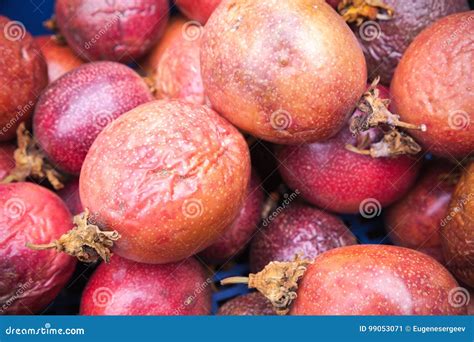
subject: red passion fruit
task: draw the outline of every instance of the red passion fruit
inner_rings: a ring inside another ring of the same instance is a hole
[[[83,206],[89,209],[94,220],[102,229],[117,230],[121,236],[114,250],[118,255],[135,261],[149,263],[166,263],[180,260],[201,251],[216,241],[237,216],[246,194],[250,173],[250,160],[248,147],[244,138],[233,126],[208,107],[177,101],[162,100],[141,105],[112,122],[95,140],[84,162],[80,178],[80,195]]]
[[[253,292],[248,294],[239,296],[228,301],[219,308],[217,315],[226,316],[255,316],[272,315],[276,315],[272,305],[263,295],[258,292]]]
[[[200,24],[204,25],[222,0],[175,0],[176,5],[183,14],[190,19],[198,21]]]
[[[3,179],[10,174],[10,173],[15,167],[14,152],[16,148],[15,145],[8,143],[1,143],[0,146],[0,179]]]
[[[84,211],[80,198],[79,191],[79,178],[75,178],[70,181],[66,183],[62,189],[58,191],[58,194],[65,203],[70,211],[74,216],[79,214]]]
[[[75,259],[65,254],[59,254],[53,251],[33,251],[26,247],[25,243],[46,243],[58,238],[72,228],[71,215],[61,199],[45,188],[31,183],[4,184],[0,185],[0,248],[0,314],[31,314],[40,312],[54,299],[70,278],[75,266]]]
[[[260,1],[244,0],[225,0],[215,11],[206,25],[201,47],[201,67],[204,87],[214,109],[239,128],[259,138],[277,143],[288,144],[325,140],[336,134],[343,126],[365,89],[367,78],[365,59],[356,38],[344,21],[325,1],[287,0],[264,0]]]

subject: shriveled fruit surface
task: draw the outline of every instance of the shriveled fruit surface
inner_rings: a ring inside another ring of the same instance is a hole
[[[49,82],[53,82],[54,81],[69,71],[85,63],[78,57],[74,53],[67,45],[61,45],[55,40],[53,36],[39,36],[34,39],[42,52],[47,65]]]
[[[458,279],[472,287],[474,286],[474,163],[471,163],[456,187],[450,205],[447,215],[447,224],[441,229],[443,249],[447,264],[447,266],[454,274]]]
[[[453,13],[467,11],[469,7],[466,0],[435,0],[407,1],[385,0],[382,2],[394,9],[394,14],[392,18],[388,20],[379,20],[375,23],[370,21],[354,29],[354,31],[360,42],[366,58],[369,75],[372,78],[380,75],[382,84],[389,85],[396,67],[405,51],[416,36],[424,29],[439,19]]]
[[[180,16],[172,19],[163,37],[160,41],[153,49],[144,61],[144,67],[147,73],[152,79],[156,92],[155,96],[159,99],[182,99],[192,103],[205,104],[205,98],[200,66],[200,45],[203,28],[197,24],[192,22],[188,22]]]
[[[120,61],[125,63],[134,61],[148,51],[157,41],[163,33],[169,16],[169,5],[167,0],[146,0],[124,1],[94,0],[56,0],[55,15],[60,32],[65,38],[70,47],[82,58],[89,61],[102,60]]]
[[[6,17],[0,16],[0,58],[2,65],[0,69],[0,141],[5,141],[13,139],[16,134],[16,129],[20,123],[29,119],[34,108],[36,102],[41,92],[48,82],[47,67],[42,54],[38,46],[34,41],[31,35],[17,22],[13,21]]]
[[[412,135],[428,150],[439,156],[461,158],[471,153],[474,149],[474,126],[472,122],[474,118],[473,64],[474,54],[472,47],[474,43],[474,19],[474,11],[470,11],[451,15],[440,20],[423,31],[413,42],[406,51],[397,68],[392,83],[391,90],[395,109],[404,121],[419,125],[426,124],[427,132],[412,131]]]
[[[217,315],[230,316],[254,316],[271,315],[275,315],[275,312],[270,302],[263,295],[258,292],[253,292],[248,294],[239,296],[228,301],[218,309]]]
[[[6,177],[14,168],[15,167],[14,152],[16,148],[15,145],[8,143],[1,143],[0,146],[0,180]]]
[[[458,287],[457,282],[445,268],[431,257],[419,252],[400,247],[381,245],[359,245],[339,248],[327,252],[318,257],[308,268],[298,288],[298,294],[290,313],[294,315],[457,315],[466,313],[466,308],[451,305],[450,291]]]
[[[428,164],[414,188],[402,199],[388,209],[386,213],[386,228],[392,242],[398,245],[419,250],[435,257],[439,262],[444,260],[442,253],[440,231],[441,227],[446,224],[446,219],[450,200],[455,187],[453,179],[455,173],[453,165],[443,162]]]
[[[295,203],[284,209],[266,227],[259,231],[252,241],[250,252],[250,268],[253,273],[261,271],[266,265],[272,261],[292,261],[298,253],[302,259],[312,260],[320,254],[331,249],[348,245],[358,244],[356,238],[338,217],[307,205]]]
[[[344,21],[325,1],[287,0],[240,1],[225,0],[216,10],[206,25],[201,48],[201,67],[204,86],[213,108],[239,128],[259,138],[277,143],[290,144],[324,140],[336,134],[341,128],[364,91],[367,78],[365,60],[356,38]]]
[[[137,73],[127,66],[113,62],[96,62],[85,64],[69,73],[55,82],[49,85],[41,96],[35,109],[33,124],[35,137],[46,154],[49,160],[65,172],[78,175],[87,152],[100,131],[116,118],[141,104],[152,100],[153,98],[146,84]]]
[[[116,230],[123,236],[117,242],[115,252],[121,256],[140,262],[153,263],[163,263],[181,260],[202,250],[215,242],[236,217],[244,200],[250,175],[250,161],[248,147],[242,135],[231,125],[208,107],[176,101],[154,101],[138,107],[113,122],[99,135],[89,151],[83,166],[80,179],[80,194],[83,207],[88,208],[100,227],[109,230]]]
[[[256,230],[261,218],[262,207],[264,196],[261,186],[261,181],[258,175],[254,172],[252,172],[245,199],[238,215],[236,218],[216,242],[201,252],[199,256],[208,262],[213,263],[225,263],[231,260],[239,254],[244,251],[245,247],[250,241]]]
[[[92,276],[85,289],[82,296],[80,314],[85,315],[173,315],[210,315],[211,301],[211,279],[206,277],[203,267],[195,260],[191,258],[174,264],[152,265],[138,263],[114,256],[110,264],[101,264]]]
[[[76,261],[72,257],[52,251],[33,251],[24,246],[27,242],[39,244],[46,243],[58,238],[72,228],[71,215],[61,199],[47,189],[31,183],[15,183],[13,184],[0,185],[0,219],[0,314],[30,314],[39,313],[53,300],[68,281],[74,269]]]
[[[207,21],[216,8],[221,2],[223,0],[175,0],[176,4],[182,13],[190,19],[195,20],[204,25]]]
[[[276,156],[282,163],[279,168],[280,173],[286,183],[293,189],[298,189],[304,199],[321,208],[340,213],[355,213],[360,212],[373,217],[380,213],[381,209],[401,198],[408,190],[415,181],[419,168],[418,157],[403,156],[394,158],[373,158],[369,156],[357,154],[346,149],[346,144],[354,144],[354,138],[346,127],[335,137],[325,142],[294,146],[281,147],[277,152]]]

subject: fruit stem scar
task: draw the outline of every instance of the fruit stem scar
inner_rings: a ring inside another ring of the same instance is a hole
[[[98,261],[100,258],[109,264],[112,253],[110,251],[114,244],[120,237],[118,231],[101,231],[99,227],[88,222],[89,212],[87,209],[82,213],[75,216],[73,220],[75,227],[65,234],[64,234],[57,240],[47,244],[34,244],[27,242],[26,246],[31,249],[36,250],[42,250],[55,249],[59,252],[63,252],[72,256],[76,257],[81,261],[89,263]]]
[[[342,0],[338,5],[337,9],[343,18],[347,23],[356,23],[357,26],[360,26],[364,21],[369,20],[389,20],[393,17],[394,13],[394,9],[386,4],[381,0]]]
[[[271,262],[260,272],[256,274],[251,274],[247,277],[233,277],[227,278],[221,281],[221,285],[238,284],[248,284],[248,288],[255,288],[267,298],[272,304],[275,310],[278,315],[285,315],[289,312],[291,304],[297,296],[298,282],[303,276],[306,271],[307,267],[311,262],[307,260],[302,259],[297,255],[293,261],[289,262],[279,262],[277,261]]]

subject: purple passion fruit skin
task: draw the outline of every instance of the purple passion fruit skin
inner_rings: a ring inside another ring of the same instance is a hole
[[[253,316],[272,315],[276,315],[271,303],[262,295],[258,292],[253,292],[248,294],[239,296],[228,301],[219,308],[217,315],[226,316]]]

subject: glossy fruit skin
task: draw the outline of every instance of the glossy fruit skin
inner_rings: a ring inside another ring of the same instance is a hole
[[[446,269],[434,259],[422,253],[413,250],[400,247],[383,245],[359,245],[333,249],[319,256],[308,268],[299,285],[297,298],[293,304],[290,314],[295,315],[459,315],[465,313],[465,307],[458,308],[449,304],[449,292],[459,286],[456,281]]]
[[[209,263],[220,264],[226,263],[231,259],[241,253],[249,242],[254,234],[261,219],[261,214],[264,196],[261,186],[261,181],[258,175],[254,172],[252,172],[245,199],[237,217],[220,237],[219,240],[201,252],[199,256]]]
[[[248,294],[239,296],[228,301],[219,308],[217,315],[222,316],[255,316],[272,315],[276,315],[271,303],[262,295],[258,292],[253,292]]]
[[[296,146],[283,146],[278,149],[276,155],[278,159],[283,162],[279,169],[284,181],[293,189],[298,189],[305,200],[321,208],[339,213],[359,213],[363,204],[374,203],[380,208],[387,206],[399,199],[408,191],[415,180],[419,169],[419,164],[416,158],[405,156],[394,158],[373,158],[348,151],[344,146],[348,143],[354,143],[354,139],[348,128],[341,131],[337,136],[325,142]]]
[[[85,64],[49,85],[40,98],[36,107],[33,119],[33,127],[35,136],[50,161],[62,170],[71,174],[78,175],[85,157],[92,143],[103,128],[119,116],[143,103],[151,101],[153,97],[147,85],[139,75],[127,66],[113,62],[96,62]]]
[[[211,279],[206,277],[204,269],[193,257],[175,264],[152,265],[133,262],[115,255],[109,264],[101,263],[87,284],[82,296],[80,314],[85,315],[137,315],[141,316],[148,315],[209,315],[211,306]]]
[[[0,59],[2,63],[2,68],[0,68],[0,141],[7,141],[13,139],[16,135],[16,129],[20,123],[29,119],[32,113],[38,97],[48,82],[47,67],[41,52],[38,46],[34,41],[31,35],[27,32],[17,22],[13,21],[6,17],[0,16]]]
[[[148,103],[138,107],[116,120],[101,133],[91,147],[83,166],[80,178],[80,191],[81,201],[103,229],[116,230],[122,235],[113,251],[121,256],[135,261],[149,263],[164,263],[178,261],[197,253],[214,243],[237,216],[244,199],[250,175],[250,158],[247,144],[242,135],[229,123],[208,107],[177,101],[162,100]]]
[[[276,143],[289,144],[324,140],[333,136],[342,128],[365,89],[367,78],[365,60],[356,38],[339,15],[323,1],[289,0],[238,1],[225,0],[215,11],[206,25],[201,48],[201,68],[205,90],[214,109],[242,130],[264,140]]]
[[[384,3],[394,9],[394,15],[392,19],[388,20],[381,20],[377,21],[378,27],[370,23],[355,28],[354,32],[358,38],[366,57],[369,74],[372,79],[380,75],[382,84],[389,85],[392,79],[393,74],[403,54],[415,37],[424,29],[439,19],[448,15],[458,12],[468,11],[469,7],[466,0],[424,0],[412,2],[408,1],[384,0]]]
[[[269,222],[268,226],[259,231],[252,241],[250,252],[250,268],[252,273],[256,273],[262,270],[266,265],[272,261],[292,261],[297,254],[306,259],[311,260],[328,250],[344,246],[357,244],[357,239],[339,218],[333,215],[307,205],[298,203],[294,203],[287,207],[273,220]]]
[[[6,177],[15,167],[14,152],[16,148],[15,145],[8,143],[1,143],[0,146],[0,180]]]
[[[442,244],[445,257],[447,261],[447,266],[459,280],[474,288],[474,204],[474,163],[471,163],[466,169],[464,174],[455,189],[446,218],[447,224],[441,228]]]
[[[394,108],[404,121],[414,124],[427,124],[427,132],[413,131],[412,135],[429,151],[438,156],[450,158],[461,158],[471,153],[474,148],[474,115],[473,110],[474,106],[473,77],[472,60],[474,60],[474,51],[470,48],[474,43],[473,35],[467,33],[474,31],[473,11],[462,13],[454,14],[439,20],[416,37],[403,56],[396,70],[391,87]],[[454,30],[461,33],[453,35]]]
[[[169,17],[169,5],[167,0],[137,0],[132,2],[127,1],[89,0],[56,0],[55,14],[59,30],[75,53],[82,58],[89,61],[103,60],[118,61],[125,63],[132,62],[143,55],[156,43],[163,33]]]
[[[78,57],[77,57],[71,49],[66,45],[62,45],[56,42],[52,36],[43,36],[35,37],[35,41],[42,52],[47,64],[48,74],[48,78],[50,83],[54,81],[66,73],[83,64],[85,62]]]
[[[175,0],[176,5],[183,14],[188,18],[192,20],[198,21],[202,25],[206,24],[209,18],[214,11],[221,2],[223,0]]]
[[[205,97],[201,74],[200,63],[200,45],[203,28],[180,17],[175,17],[171,21],[161,40],[152,50],[148,56],[144,61],[144,68],[147,73],[153,80],[156,91],[155,96],[158,99],[182,99],[192,103],[205,104]]]
[[[415,249],[430,255],[440,262],[444,261],[441,248],[441,240],[439,231],[448,211],[449,204],[454,188],[454,184],[447,180],[443,180],[442,176],[448,176],[453,173],[454,167],[448,163],[442,162],[428,164],[422,175],[414,187],[406,196],[389,208],[387,209],[385,217],[386,229],[391,240],[395,244],[404,247]]]
[[[5,209],[0,211],[0,314],[28,314],[39,313],[54,299],[70,278],[76,263],[75,259],[67,255],[53,250],[43,251],[33,251],[25,246],[26,242],[38,244],[48,243],[58,238],[72,228],[71,215],[59,197],[45,188],[31,183],[0,184],[0,206]]]
[[[62,189],[58,191],[58,194],[64,202],[72,214],[73,215],[78,215],[84,211],[80,198],[79,189],[79,178],[75,178],[70,181],[66,183]]]

